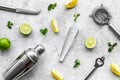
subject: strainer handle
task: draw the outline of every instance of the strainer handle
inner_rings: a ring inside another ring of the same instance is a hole
[[[117,35],[120,37],[120,32],[113,24],[109,23],[108,25],[111,30]]]

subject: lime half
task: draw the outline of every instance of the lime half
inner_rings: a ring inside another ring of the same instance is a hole
[[[0,38],[0,50],[8,50],[6,49],[10,48],[11,44],[10,40],[7,38]]]
[[[90,49],[94,48],[96,45],[96,39],[94,37],[90,36],[91,37],[86,38],[85,42],[85,46]]]
[[[32,31],[32,29],[31,25],[27,24],[29,23],[24,23],[22,24],[21,24],[19,28],[21,33],[25,35],[29,35]]]

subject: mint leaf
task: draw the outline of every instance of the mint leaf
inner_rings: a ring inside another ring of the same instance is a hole
[[[79,14],[74,14],[74,20],[76,23],[77,18],[81,15]]]
[[[53,4],[49,4],[48,9],[48,11],[50,11],[56,7],[58,5],[55,3],[51,3]]]
[[[47,35],[45,34],[49,31],[48,30],[47,28],[42,28],[44,29],[40,29],[40,31],[43,35]]]
[[[10,21],[8,21],[7,25],[9,29],[11,29],[13,25],[14,24]]]
[[[108,46],[111,47],[113,45],[109,42],[108,41]]]
[[[108,47],[108,52],[112,52],[113,48],[111,46],[109,49]]]
[[[48,11],[50,11],[52,9],[52,5],[51,3],[48,7]]]
[[[75,68],[79,66],[80,64],[80,60],[76,59],[74,63],[74,66],[73,67]]]
[[[113,49],[117,44],[118,43],[115,43],[112,45]]]
[[[108,52],[112,52],[112,51],[117,44],[118,43],[111,44],[109,41],[108,43],[108,47],[109,45]]]
[[[53,4],[52,5],[52,9],[53,9],[58,5],[55,3]]]

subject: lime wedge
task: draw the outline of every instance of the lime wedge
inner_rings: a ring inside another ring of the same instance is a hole
[[[94,48],[96,45],[96,39],[93,37],[92,36],[88,37],[85,41],[85,46],[90,49]]]
[[[24,23],[22,24],[21,24],[19,28],[21,33],[25,35],[29,35],[32,31],[32,29],[31,25],[27,24],[29,23]]]
[[[52,30],[57,33],[58,31],[59,33],[59,27],[56,20],[54,19],[52,19],[51,22]]]

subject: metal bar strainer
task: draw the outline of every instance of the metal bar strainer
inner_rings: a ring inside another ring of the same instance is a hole
[[[116,33],[114,34],[117,34],[120,38],[120,31],[118,31],[118,29],[109,22],[112,16],[111,15],[107,8],[103,6],[103,4],[100,5],[102,6],[99,6],[94,9],[93,10],[91,15],[90,16],[92,19],[93,17],[94,22],[99,25],[101,26],[106,25],[108,25],[110,29],[114,32]]]

